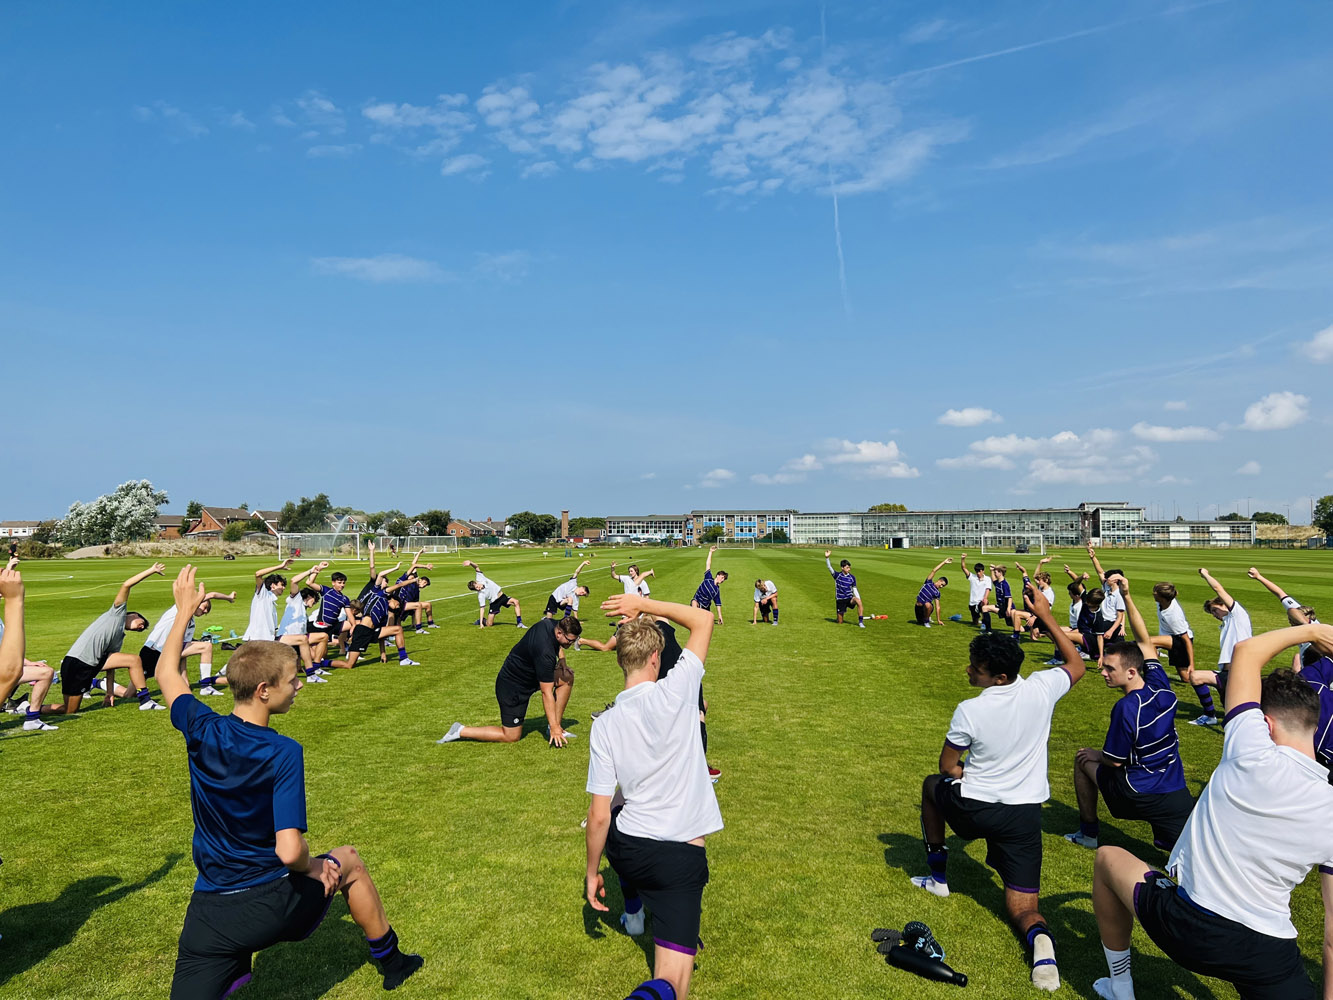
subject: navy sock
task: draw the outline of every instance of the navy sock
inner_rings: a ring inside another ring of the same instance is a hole
[[[135,692],[135,696],[141,705],[145,703],[150,699],[149,691],[146,687]]]
[[[40,719],[40,709],[35,710],[30,708],[25,713],[25,721],[34,721]]]
[[[990,630],[991,626],[991,617],[989,612],[982,614],[981,618],[982,620],[982,627],[987,630]]]
[[[1216,713],[1214,702],[1209,685],[1204,684],[1195,686],[1194,690],[1202,707],[1205,714],[1211,716],[1215,717]]]
[[[636,896],[627,896],[624,900],[624,912],[631,915],[639,913],[642,909],[643,905],[641,897]]]
[[[381,963],[388,963],[401,956],[398,946],[398,938],[391,925],[388,931],[383,937],[375,939],[366,939],[371,957]]]
[[[1080,833],[1087,837],[1095,839],[1099,837],[1099,820],[1094,820],[1090,822],[1080,821]]]
[[[200,682],[200,687],[211,686],[218,678],[215,676],[211,675],[201,677]]]
[[[406,649],[400,646],[398,650],[398,657],[400,662],[408,658],[408,655]]]
[[[1033,948],[1036,938],[1041,935],[1045,935],[1050,938],[1053,946],[1053,938],[1050,933],[1049,928],[1043,923],[1036,923],[1031,926],[1026,933],[1025,938],[1029,949]]]
[[[669,982],[663,979],[653,979],[642,983],[624,1000],[676,1000],[676,992]]]
[[[521,616],[517,616],[516,619],[516,624],[520,625],[522,624],[522,620]]]
[[[772,617],[774,622],[778,621],[779,611],[776,607],[772,611]]]
[[[312,676],[317,668],[316,666],[312,665],[313,666],[304,669],[305,676],[309,677]]]
[[[944,844],[937,845],[926,844],[927,862],[932,876],[940,885],[947,885],[947,869],[948,849]]]

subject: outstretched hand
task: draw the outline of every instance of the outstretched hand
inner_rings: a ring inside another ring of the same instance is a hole
[[[7,600],[22,600],[25,593],[20,571],[12,567],[16,560],[12,560],[10,565],[0,572],[0,598]]]
[[[637,593],[610,595],[606,601],[602,602],[601,606],[607,618],[618,617],[634,617],[640,613],[647,601]]]
[[[150,567],[150,573],[157,574],[159,575],[164,573],[165,569],[165,564],[156,562]]]
[[[178,614],[192,615],[202,602],[205,595],[205,586],[201,583],[196,583],[196,568],[187,563],[179,572],[173,584],[173,594]]]
[[[1260,574],[1256,567],[1253,566],[1248,569],[1247,574],[1251,579],[1259,579]]]
[[[826,559],[830,558],[831,556],[831,550],[825,550],[824,554]]]
[[[601,901],[605,899],[605,893],[604,878],[600,872],[595,875],[586,877],[586,884],[585,893],[587,901],[593,909],[602,912],[608,912],[609,908]]]

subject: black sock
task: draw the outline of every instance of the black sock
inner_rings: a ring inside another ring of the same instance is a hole
[[[389,966],[401,960],[403,956],[398,946],[398,938],[391,925],[388,932],[382,937],[375,939],[367,939],[371,957],[385,966]]]

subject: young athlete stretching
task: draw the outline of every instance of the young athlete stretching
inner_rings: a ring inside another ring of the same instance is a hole
[[[1048,602],[1039,593],[1028,594],[1035,614],[1052,636],[1065,665],[1022,676],[1023,649],[1012,637],[992,632],[976,636],[969,647],[968,681],[982,694],[957,706],[939,758],[939,773],[926,777],[922,787],[922,829],[930,875],[912,877],[911,883],[938,896],[948,896],[946,822],[962,839],[986,839],[987,863],[1001,876],[1008,918],[1033,951],[1032,983],[1039,989],[1054,991],[1060,984],[1052,937],[1038,906],[1042,851],[1041,804],[1050,797],[1047,760],[1052,715],[1056,704],[1086,672],[1069,638],[1055,626]]]
[[[217,688],[226,685],[225,678],[214,676],[212,666],[214,644],[209,640],[194,640],[196,618],[210,614],[213,600],[221,600],[233,604],[237,595],[234,591],[229,594],[218,592],[209,592],[194,610],[187,623],[185,630],[184,644],[179,657],[184,672],[187,659],[193,656],[200,656],[200,695],[213,696],[221,693]],[[160,616],[157,624],[149,634],[139,654],[145,677],[153,677],[164,645],[172,630],[177,613],[174,604]]]
[[[617,564],[613,562],[610,567],[610,575],[622,585],[625,594],[636,593],[642,596],[649,596],[651,591],[646,581],[650,577],[655,576],[655,570],[651,569],[641,574],[638,564],[629,564],[626,576],[616,573]]]
[[[561,748],[572,735],[562,728],[563,713],[572,692],[573,672],[564,664],[563,651],[576,642],[583,629],[578,618],[569,617],[560,619],[545,618],[537,623],[511,648],[494,683],[502,723],[498,726],[469,727],[460,722],[454,723],[439,743],[465,739],[487,742],[515,743],[520,739],[529,701],[539,690],[548,726],[548,742]]]
[[[1155,944],[1174,962],[1191,972],[1232,982],[1243,1000],[1315,1000],[1318,993],[1306,974],[1290,913],[1290,892],[1319,864],[1325,913],[1323,997],[1329,997],[1333,964],[1333,843],[1328,832],[1333,803],[1328,771],[1315,760],[1314,737],[1320,709],[1318,695],[1288,668],[1261,677],[1268,660],[1303,641],[1333,644],[1333,626],[1309,625],[1269,632],[1238,643],[1228,654],[1231,672],[1224,695],[1226,714],[1221,761],[1203,790],[1168,861],[1165,876],[1122,848],[1099,847],[1093,881],[1093,907],[1110,975],[1093,983],[1096,994],[1108,1000],[1135,1000],[1131,966],[1131,932],[1136,917]]]
[[[349,845],[312,857],[304,835],[307,829],[303,750],[299,743],[268,728],[272,715],[289,712],[303,683],[293,647],[264,639],[246,642],[228,663],[234,712],[222,717],[191,695],[179,669],[187,619],[206,593],[188,564],[173,583],[177,616],[161,656],[159,681],[174,725],[185,737],[189,765],[191,801],[195,824],[192,853],[198,874],[181,933],[170,994],[173,1000],[220,1000],[250,981],[252,955],[282,941],[301,941],[314,933],[326,915],[333,893],[341,891],[389,991],[399,986],[425,963],[420,956],[402,953],[375,886],[357,850]],[[164,750],[175,768],[176,749]]]
[[[484,575],[479,565],[469,560],[464,560],[463,565],[475,570],[475,579],[467,583],[468,589],[477,592],[480,606],[478,625],[481,627],[494,626],[497,612],[512,605],[516,616],[516,626],[521,629],[528,627],[523,624],[520,605],[517,600],[506,595],[499,585]]]
[[[1072,844],[1095,849],[1099,833],[1097,807],[1099,790],[1112,816],[1151,823],[1155,846],[1169,851],[1175,845],[1194,804],[1186,786],[1175,723],[1176,697],[1157,657],[1159,645],[1168,636],[1149,641],[1110,643],[1101,661],[1101,673],[1108,687],[1120,690],[1122,697],[1114,706],[1103,749],[1083,748],[1075,754],[1074,781],[1080,819],[1079,831],[1064,835]],[[1119,586],[1135,636],[1147,636],[1146,624],[1131,598],[1128,581],[1121,575],[1110,579]]]
[[[155,562],[150,568],[124,581],[115,596],[112,607],[86,628],[64,658],[60,670],[64,703],[44,706],[41,710],[43,714],[74,714],[98,673],[107,672],[109,679],[116,669],[127,668],[141,710],[158,710],[164,707],[150,699],[139,655],[120,652],[125,633],[145,631],[149,621],[140,613],[126,610],[131,589],[150,576],[162,574],[166,566]],[[114,681],[110,681],[103,705],[114,705]]]
[[[1234,599],[1206,568],[1199,568],[1199,574],[1214,591],[1216,596],[1204,602],[1203,609],[1220,622],[1220,644],[1218,664],[1216,670],[1210,671],[1194,669],[1188,682],[1195,685],[1210,684],[1217,686],[1225,704],[1231,702],[1225,697],[1230,661],[1236,646],[1253,635],[1252,623],[1247,610]],[[1218,721],[1215,715],[1206,714],[1189,721],[1195,725],[1215,725]]]
[[[11,653],[15,647],[19,652],[17,668],[4,664],[3,654],[0,654],[0,704],[6,705],[6,711],[26,716],[22,727],[24,731],[55,731],[59,728],[40,719],[43,702],[54,679],[55,671],[44,661],[33,661],[26,658],[26,637],[21,627],[11,645]],[[17,572],[18,558],[12,555],[4,569],[15,574],[12,578],[18,589],[12,604],[14,614],[22,621],[23,609],[23,592],[21,578]],[[18,686],[31,684],[30,695],[9,709],[8,704]],[[0,618],[0,650],[4,649],[5,623]],[[0,586],[0,598],[5,595]]]
[[[1291,597],[1279,586],[1262,575],[1256,567],[1250,567],[1247,574],[1262,585],[1279,600],[1286,612],[1290,625],[1319,624],[1314,608],[1301,604],[1297,599]],[[1299,671],[1304,663],[1311,663],[1320,658],[1320,653],[1309,644],[1303,644],[1293,656],[1293,669]]]
[[[937,564],[927,576],[916,600],[915,613],[917,624],[928,628],[931,627],[931,612],[934,611],[936,623],[943,625],[941,607],[941,590],[948,585],[948,578],[942,576],[936,579],[936,574],[945,566],[953,562],[952,557],[948,557]]]
[[[716,624],[720,625],[724,624],[722,610],[721,587],[726,581],[729,575],[724,571],[720,571],[715,575],[711,569],[711,559],[717,548],[716,544],[709,549],[706,561],[706,567],[704,577],[691,602],[691,606],[704,610],[708,610],[716,603]]]
[[[856,578],[851,571],[851,564],[846,558],[840,561],[839,569],[835,571],[831,562],[831,550],[825,550],[826,565],[835,583],[836,622],[840,624],[844,623],[844,613],[854,605],[857,609],[859,627],[864,628],[864,608],[856,583]]]
[[[709,879],[704,837],[722,829],[723,825],[698,733],[695,710],[713,625],[713,615],[706,609],[655,601],[632,595],[616,595],[602,604],[609,617],[628,616],[617,631],[617,660],[625,676],[625,688],[612,706],[593,722],[587,788],[591,796],[586,829],[586,900],[595,911],[606,912],[604,878],[600,870],[603,850],[621,882],[626,908],[622,923],[630,933],[642,933],[644,905],[652,912],[654,941],[653,978],[636,989],[632,997],[687,1000],[699,940],[703,890]],[[662,617],[690,631],[686,646],[667,677],[659,680],[664,637],[653,616]]]
[[[991,626],[990,614],[984,610],[990,603],[990,596],[992,589],[992,581],[984,575],[985,566],[979,562],[973,565],[973,571],[968,575],[969,589],[969,608],[973,627],[977,626],[980,620],[981,631],[989,631]],[[967,564],[967,552],[962,552],[959,564],[965,569]]]
[[[556,587],[549,596],[544,613],[544,617],[554,617],[558,615],[562,617],[578,617],[579,602],[582,597],[590,596],[589,586],[579,584],[578,579],[580,573],[590,564],[590,560],[584,560],[574,572],[570,579]]]
[[[288,558],[278,564],[255,571],[254,576],[255,581],[247,628],[242,637],[242,641],[260,640],[275,641],[277,633],[277,616],[276,607],[279,594],[286,590],[287,579],[280,575],[280,571],[288,569],[295,560]]]
[[[754,595],[754,611],[752,615],[752,624],[757,624],[761,615],[765,623],[769,623],[771,613],[771,624],[777,625],[779,616],[778,595],[777,587],[773,581],[760,578],[755,580]]]

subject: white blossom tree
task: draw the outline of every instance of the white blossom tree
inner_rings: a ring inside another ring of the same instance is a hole
[[[145,539],[152,535],[158,508],[168,502],[167,492],[156,490],[148,479],[123,483],[112,493],[103,495],[88,503],[74,502],[60,526],[61,540],[68,545],[85,545]]]

